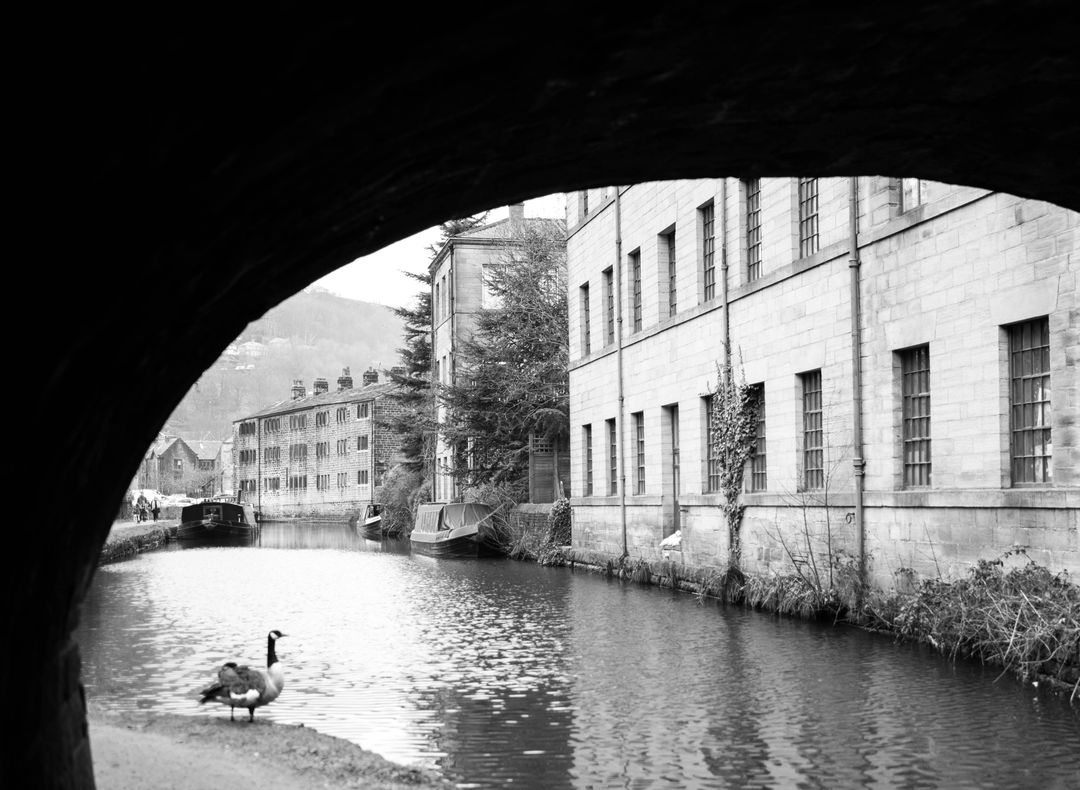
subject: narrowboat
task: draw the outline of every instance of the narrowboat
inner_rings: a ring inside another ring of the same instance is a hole
[[[474,557],[504,553],[499,540],[495,521],[496,511],[489,506],[481,503],[452,503],[448,504],[431,503],[420,505],[410,537],[410,546],[413,551],[433,557]]]
[[[260,529],[256,513],[251,504],[220,500],[209,499],[184,507],[181,512],[181,521],[177,533],[177,539],[181,541],[204,543],[243,543],[254,540]]]
[[[357,528],[362,536],[366,539],[377,541],[383,539],[382,520],[382,505],[377,503],[369,503],[365,507],[357,523]]]

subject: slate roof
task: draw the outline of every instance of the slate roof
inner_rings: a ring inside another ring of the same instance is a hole
[[[511,237],[510,219],[506,218],[489,224],[480,226],[451,237],[452,239],[465,238],[475,238],[506,239]],[[545,218],[525,217],[524,221],[526,226],[541,228],[552,227],[563,230],[565,229],[565,221],[557,218]]]
[[[186,444],[193,450],[199,459],[204,460],[215,460],[222,445],[222,441],[200,440],[185,440]]]
[[[257,418],[291,413],[325,406],[374,400],[396,390],[398,385],[389,382],[340,390],[333,390],[316,395],[310,394],[300,398],[290,398],[281,400],[250,415],[233,421],[235,423]]]

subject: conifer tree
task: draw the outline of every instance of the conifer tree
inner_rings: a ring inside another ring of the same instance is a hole
[[[457,457],[452,473],[468,486],[489,482],[519,484],[527,477],[530,434],[540,436],[564,447],[569,437],[567,283],[565,229],[562,221],[528,225],[505,246],[499,265],[489,267],[485,286],[497,307],[478,312],[473,336],[462,340],[457,355],[457,371],[454,384],[440,389],[439,397],[448,410],[446,419],[440,430]]]

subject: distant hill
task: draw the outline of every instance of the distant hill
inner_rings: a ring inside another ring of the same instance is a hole
[[[204,374],[174,411],[163,430],[171,434],[194,438],[225,439],[231,435],[233,421],[275,402],[290,397],[293,379],[301,379],[310,394],[314,377],[325,377],[333,391],[344,367],[349,367],[355,383],[359,386],[363,372],[370,367],[384,370],[398,364],[397,348],[402,345],[403,323],[387,306],[340,297],[318,288],[310,288],[290,298],[247,326],[243,332]]]

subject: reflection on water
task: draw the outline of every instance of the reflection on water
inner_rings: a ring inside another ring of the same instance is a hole
[[[954,665],[924,651],[852,630],[795,622],[716,605],[699,606],[685,595],[504,559],[442,560],[410,555],[407,542],[372,543],[340,525],[266,523],[255,547],[179,549],[152,553],[99,569],[79,630],[88,695],[113,708],[149,708],[198,716],[227,716],[226,708],[198,707],[196,693],[226,660],[264,661],[265,632],[276,627],[288,634],[277,646],[288,677],[283,695],[256,717],[309,726],[356,742],[393,760],[435,767],[464,787],[580,788],[857,786],[906,787],[1080,787],[1080,720],[1066,702],[972,664]]]

